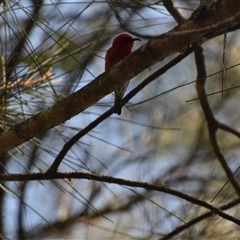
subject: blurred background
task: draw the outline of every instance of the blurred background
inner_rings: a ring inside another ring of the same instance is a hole
[[[56,101],[69,95],[86,85],[104,71],[104,57],[115,35],[126,31],[121,26],[119,19],[131,30],[144,36],[155,36],[170,30],[178,24],[166,10],[161,1],[122,0],[108,1],[21,0],[19,1],[0,1],[0,51],[1,55],[0,68],[0,90],[1,108],[0,127],[2,131],[35,115],[53,105]],[[124,107],[121,116],[113,115],[80,140],[70,150],[59,168],[61,172],[81,171],[131,180],[162,184],[205,201],[210,202],[228,179],[213,152],[209,139],[207,125],[195,90],[196,70],[194,55],[192,54],[146,87]],[[174,196],[159,192],[94,181],[65,180],[21,182],[7,182],[1,184],[0,199],[1,214],[0,221],[1,239],[162,239],[178,227],[208,211]],[[239,131],[239,76],[240,72],[239,61],[240,52],[239,30],[227,34],[227,43],[224,50],[224,36],[217,37],[204,43],[204,51],[208,77],[206,89],[210,105],[216,118]],[[67,141],[112,106],[114,101],[114,95],[110,94],[79,115],[40,136],[29,141],[1,156],[0,173],[25,173],[46,171]],[[239,228],[233,223],[216,216],[212,216],[202,220],[180,232],[175,239],[237,239]],[[219,145],[233,173],[239,166],[239,140],[236,136],[221,130],[218,134]],[[212,203],[216,208],[236,199],[235,192],[228,183]],[[134,88],[148,76],[177,55],[174,55],[146,70],[130,81],[127,92]],[[173,1],[187,19],[198,6],[200,1]],[[134,50],[145,44],[150,38],[142,37],[142,42],[135,42]],[[239,211],[234,207],[227,212],[240,219]],[[225,77],[222,79],[223,55],[225,50]]]

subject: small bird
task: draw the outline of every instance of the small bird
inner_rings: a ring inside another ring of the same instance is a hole
[[[115,64],[123,59],[130,54],[134,43],[134,41],[142,41],[138,38],[134,38],[130,35],[125,33],[123,33],[114,38],[112,45],[108,50],[105,57],[105,70],[106,70],[111,67]],[[113,109],[113,112],[118,114],[119,115],[121,114],[122,102],[122,98],[126,90],[129,83],[128,81],[127,83],[122,86],[121,86],[115,90],[115,101]]]

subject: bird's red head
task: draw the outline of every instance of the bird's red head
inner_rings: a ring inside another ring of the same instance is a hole
[[[128,49],[129,53],[130,53],[134,43],[134,41],[141,41],[140,39],[136,38],[134,38],[130,35],[126,33],[125,33],[118,35],[113,41],[112,47],[117,48],[124,49],[126,52]]]
[[[107,69],[109,68],[130,54],[134,43],[134,41],[141,41],[140,39],[136,38],[134,38],[130,35],[126,33],[124,33],[119,35],[113,40],[112,47],[107,51],[105,59],[105,69]]]

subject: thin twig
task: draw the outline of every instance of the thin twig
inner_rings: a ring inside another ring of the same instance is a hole
[[[43,74],[43,76],[36,79],[23,81],[19,82],[15,82],[11,83],[1,86],[0,87],[0,91],[11,90],[18,88],[31,87],[35,85],[36,84],[41,83],[47,80],[49,81],[54,79],[52,73],[52,68],[51,68],[47,70],[46,73]]]
[[[197,217],[191,220],[185,224],[182,224],[184,225],[178,227],[174,230],[168,234],[163,237],[158,240],[166,240],[171,239],[178,234],[182,232],[192,226],[207,218],[212,217],[213,215],[211,211],[208,212]],[[236,205],[240,203],[240,199],[236,199],[236,200],[229,203],[220,207],[218,209],[225,210],[229,209]]]

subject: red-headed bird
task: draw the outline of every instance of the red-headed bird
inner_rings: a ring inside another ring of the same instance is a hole
[[[106,54],[105,59],[105,70],[106,70],[111,67],[115,64],[123,59],[130,54],[134,43],[134,41],[142,41],[138,38],[134,38],[130,35],[125,33],[122,34],[118,35],[113,41],[111,48],[109,48]],[[126,90],[129,83],[130,82],[128,82],[121,86],[115,90],[115,101],[113,109],[113,112],[118,114],[119,115],[121,114],[122,102],[122,98]]]

